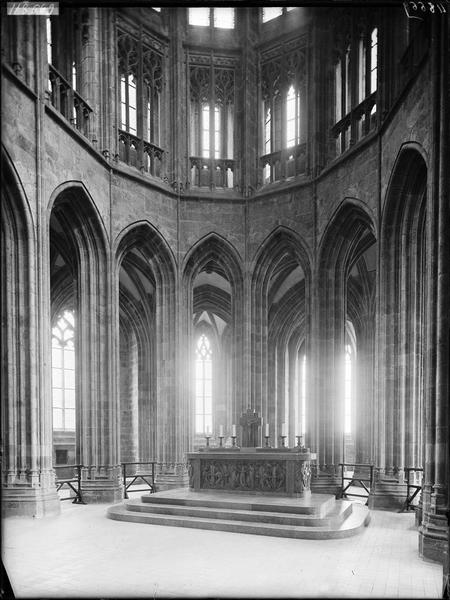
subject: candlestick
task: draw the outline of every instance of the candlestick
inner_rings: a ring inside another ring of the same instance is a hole
[[[205,437],[206,441],[206,447],[209,447],[209,443],[210,437],[208,434],[208,431]]]
[[[219,435],[219,446],[222,447],[223,445],[223,440],[224,436],[223,435]]]
[[[235,447],[236,445],[236,435],[232,435],[231,437],[232,441],[232,447]]]
[[[287,436],[285,435],[280,436],[281,438],[281,445],[282,447],[286,447],[285,441]]]
[[[270,446],[269,442],[270,436],[266,435],[265,438],[266,442],[265,443],[265,447],[267,448],[271,447]]]

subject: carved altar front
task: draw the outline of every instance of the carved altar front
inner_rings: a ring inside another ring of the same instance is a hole
[[[250,449],[246,448],[236,451],[230,450],[199,452],[188,453],[189,486],[193,491],[208,490],[217,490],[253,493],[271,493],[290,496],[306,496],[310,493],[311,461],[316,459],[316,455],[308,452],[302,452],[259,449]]]

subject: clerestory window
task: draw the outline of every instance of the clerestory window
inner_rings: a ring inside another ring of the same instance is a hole
[[[210,341],[206,335],[202,334],[198,338],[196,346],[195,375],[195,432],[198,434],[204,434],[212,431],[212,351]]]
[[[349,436],[352,432],[352,425],[351,427],[352,419],[352,368],[353,356],[351,344],[345,346],[344,375],[344,433]]]
[[[119,28],[117,37],[118,51],[119,107],[119,158],[144,172],[148,172],[157,176],[161,176],[161,165],[163,152],[160,146],[161,134],[161,126],[162,55],[151,45],[150,37],[146,36],[148,44],[143,41],[143,35],[138,38]]]
[[[47,88],[51,103],[69,122],[86,136],[90,136],[90,117],[93,112],[85,98],[84,74],[83,70],[88,59],[87,46],[89,39],[89,9],[76,10],[62,9],[59,16],[46,18],[46,38],[48,70],[48,79]]]
[[[191,185],[198,186],[233,188],[234,182],[234,138],[235,72],[233,67],[215,65],[213,61],[209,66],[192,64],[190,68],[190,153]]]
[[[210,27],[225,29],[234,29],[235,25],[235,9],[228,7],[193,7],[188,9],[188,21],[189,25],[206,27]]]
[[[264,61],[262,65],[262,96],[263,100],[262,113],[263,117],[262,130],[262,155],[261,160],[263,173],[262,180],[264,184],[300,174],[305,172],[306,156],[305,144],[306,136],[306,129],[302,122],[302,115],[306,113],[305,100],[306,96],[304,71],[305,59],[303,48],[297,48],[285,54],[282,48],[280,56],[271,55],[270,60]]]
[[[74,344],[75,328],[75,320],[73,311],[64,311],[57,320],[55,325],[52,330],[52,393],[53,415],[53,430],[67,430],[71,431],[75,430],[75,348]]]
[[[365,135],[374,127],[377,107],[376,93],[377,89],[378,65],[378,28],[367,25],[350,28],[348,34],[343,38],[340,31],[338,35],[341,40],[340,49],[337,54],[334,70],[334,88],[335,124],[333,131],[336,142],[336,153],[340,154]]]
[[[269,7],[262,7],[262,22],[265,23],[278,17],[283,15],[297,7],[278,7],[273,6]]]

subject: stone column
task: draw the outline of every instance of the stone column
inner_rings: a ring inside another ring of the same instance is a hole
[[[100,240],[97,256],[99,263],[89,253],[81,240],[80,254],[82,259],[78,267],[78,299],[76,332],[77,372],[77,439],[78,462],[83,465],[82,472],[82,491],[85,502],[119,502],[122,498],[121,470],[120,463],[119,410],[118,389],[113,375],[118,369],[115,345],[118,341],[116,321],[114,317],[116,308],[113,293],[114,285],[109,252],[102,252]],[[75,204],[77,210],[81,212],[80,207]]]
[[[55,486],[55,477],[52,468],[52,448],[50,376],[49,364],[45,358],[50,348],[49,299],[39,281],[42,276],[42,251],[26,200],[19,191],[21,184],[15,178],[12,168],[3,156],[3,186],[1,202],[1,247],[2,267],[1,290],[2,320],[2,375],[1,379],[2,413],[2,514],[6,516],[27,516],[40,517],[59,513],[60,505]]]
[[[450,504],[449,491],[449,364],[450,342],[449,338],[450,320],[449,308],[450,296],[450,253],[448,232],[450,227],[448,195],[449,183],[448,164],[450,159],[449,144],[448,47],[449,27],[447,15],[441,15],[432,21],[431,62],[433,78],[432,101],[433,127],[432,152],[426,229],[428,248],[426,264],[427,282],[427,350],[425,362],[426,383],[425,390],[425,461],[424,485],[422,494],[423,516],[419,539],[419,552],[423,557],[444,562],[447,578],[449,567],[448,555],[449,547],[448,513]]]

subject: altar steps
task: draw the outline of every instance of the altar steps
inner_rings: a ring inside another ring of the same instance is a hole
[[[168,498],[164,492],[145,496],[138,500],[129,500],[108,509],[107,516],[112,519],[158,525],[173,526],[281,537],[309,539],[324,539],[348,537],[357,534],[368,524],[370,516],[366,506],[341,500],[336,501],[333,497],[315,495],[312,502],[288,498],[274,499],[249,496],[247,502],[234,498],[189,497],[185,497],[184,490],[180,490],[181,497],[175,498],[172,490]],[[191,492],[189,496],[203,496]]]

